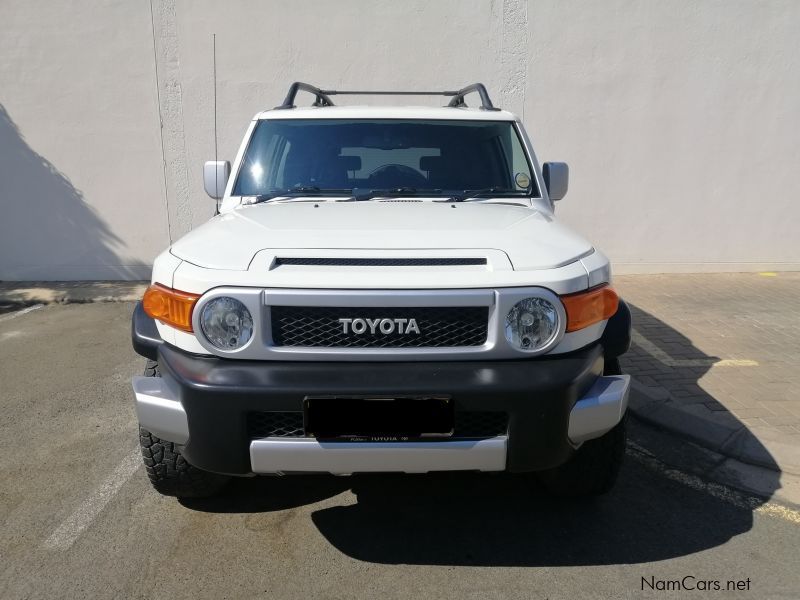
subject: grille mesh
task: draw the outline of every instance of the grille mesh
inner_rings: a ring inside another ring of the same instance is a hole
[[[486,258],[358,258],[314,258],[292,257],[276,257],[275,266],[291,265],[302,266],[461,266],[484,265],[488,264]]]
[[[463,438],[472,437],[491,437],[499,435],[506,435],[508,427],[508,414],[504,412],[484,411],[460,411],[455,413],[455,426],[454,437],[459,437]]]
[[[303,412],[253,412],[248,415],[248,431],[251,438],[270,437],[304,437]]]
[[[248,415],[248,432],[251,439],[270,437],[304,437],[303,413],[299,411],[287,411],[285,412],[253,412]],[[483,438],[506,434],[508,426],[508,414],[504,412],[476,411],[456,411],[455,416],[455,427],[453,438]]]
[[[350,347],[369,348],[431,348],[479,346],[485,343],[487,337],[488,307],[426,307],[380,308],[271,306],[271,320],[273,341],[276,346],[299,347],[346,348]],[[420,333],[398,333],[398,326],[393,333],[382,334],[377,327],[374,335],[368,327],[364,333],[354,334],[351,327],[346,334],[340,319],[416,319]]]

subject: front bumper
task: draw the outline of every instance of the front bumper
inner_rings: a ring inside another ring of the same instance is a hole
[[[527,471],[547,469],[565,462],[581,442],[602,435],[618,423],[627,407],[629,376],[602,376],[603,357],[600,343],[567,355],[526,360],[472,362],[435,362],[353,363],[241,361],[191,355],[162,343],[157,350],[162,378],[134,377],[133,385],[140,424],[161,438],[182,444],[184,457],[196,467],[213,472],[243,475],[256,473],[321,472],[344,473],[376,471],[420,472],[444,470]],[[455,439],[403,442],[320,442],[313,438],[271,437],[252,439],[246,422],[250,413],[269,411],[301,411],[305,396],[367,395],[447,395],[453,397],[457,418],[461,411],[504,411],[508,416],[507,434],[481,439]]]

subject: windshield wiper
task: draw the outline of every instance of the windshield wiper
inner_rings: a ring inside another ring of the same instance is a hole
[[[355,188],[352,190],[353,194],[351,199],[355,201],[360,201],[371,200],[377,198],[389,198],[387,199],[406,197],[425,196],[439,194],[443,191],[440,189],[420,189],[412,187],[396,187],[398,188],[380,189],[371,189]]]
[[[297,186],[286,189],[275,189],[265,193],[256,196],[253,203],[259,203],[269,201],[277,198],[303,196],[312,196],[335,195],[340,194],[344,195],[352,193],[352,189],[322,189],[316,186]]]
[[[252,204],[270,201],[279,198],[288,198],[302,196],[311,196],[350,195],[349,201],[365,201],[380,198],[392,199],[406,197],[428,196],[442,194],[443,189],[420,189],[412,187],[403,187],[380,189],[348,188],[335,189],[331,188],[325,189],[314,186],[297,186],[292,188],[282,189],[274,189],[256,196]],[[525,193],[513,189],[497,187],[477,189],[469,189],[454,193],[449,190],[445,191],[446,195],[439,201],[452,202],[458,202],[471,201],[494,196],[498,194],[514,194],[514,197],[523,197]]]
[[[514,193],[514,197],[524,196],[526,194],[513,189],[498,187],[492,187],[488,188],[465,190],[459,194],[453,194],[450,200],[454,202],[461,202],[496,196],[498,194],[509,194]]]

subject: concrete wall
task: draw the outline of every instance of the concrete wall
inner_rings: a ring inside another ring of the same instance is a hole
[[[0,1],[0,279],[57,279],[140,278],[148,273],[147,264],[168,241],[151,23],[148,4],[140,2],[35,2]]]
[[[217,34],[219,155],[232,160],[248,121],[259,110],[279,104],[290,82],[299,78],[328,87],[391,88],[450,88],[477,80],[485,82],[497,103],[522,115],[542,160],[565,160],[571,164],[571,191],[558,208],[559,215],[610,255],[618,272],[800,269],[800,245],[793,230],[800,221],[800,181],[793,173],[800,158],[800,62],[796,50],[796,31],[800,30],[800,4],[793,1],[607,1],[523,0],[221,2],[178,0],[70,2],[3,0],[0,13],[0,279],[147,278],[151,259],[170,242],[213,215],[213,202],[202,192],[202,162],[214,156],[211,33]]]

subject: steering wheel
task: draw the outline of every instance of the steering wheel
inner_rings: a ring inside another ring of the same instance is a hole
[[[422,186],[427,185],[428,181],[423,175],[416,170],[406,165],[398,164],[387,164],[376,168],[368,176],[369,180],[384,180],[389,182],[387,185],[399,187],[408,186]]]

